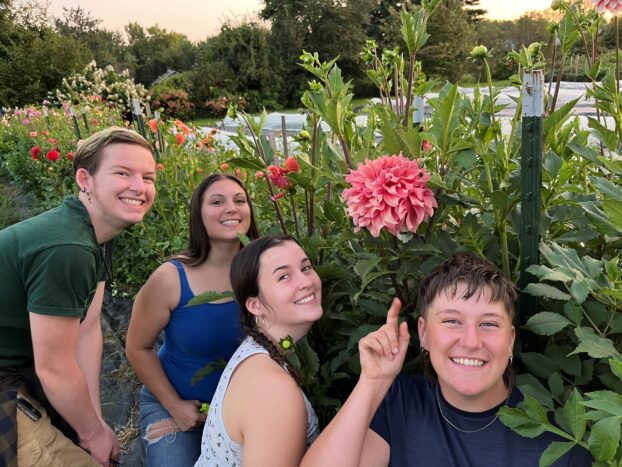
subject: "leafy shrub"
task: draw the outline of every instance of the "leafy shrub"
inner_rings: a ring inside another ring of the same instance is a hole
[[[230,105],[233,104],[237,105],[239,109],[244,110],[246,107],[246,101],[243,97],[227,96],[222,96],[217,98],[209,100],[204,103],[204,107],[206,110],[208,116],[213,117],[223,117],[225,116]]]
[[[153,91],[152,100],[152,105],[154,109],[161,109],[164,115],[174,118],[185,119],[192,117],[194,114],[194,105],[190,100],[189,95],[185,90],[168,88],[161,89],[161,88]]]

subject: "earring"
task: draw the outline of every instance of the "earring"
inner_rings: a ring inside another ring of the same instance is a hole
[[[513,363],[513,354],[510,354],[509,360],[510,364],[510,367]]]
[[[82,192],[86,194],[89,204],[92,204],[92,200],[91,193],[90,191],[87,191],[86,187],[83,187],[79,190]]]
[[[255,322],[257,327],[264,327],[265,325],[265,319],[264,315],[256,315],[255,318]]]

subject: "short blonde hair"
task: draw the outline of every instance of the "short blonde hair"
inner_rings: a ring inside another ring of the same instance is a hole
[[[73,164],[74,174],[81,168],[85,169],[93,176],[98,169],[103,149],[109,145],[114,144],[131,144],[140,146],[146,148],[153,156],[153,149],[150,143],[138,133],[132,130],[126,128],[114,126],[93,134],[79,143],[74,155]]]

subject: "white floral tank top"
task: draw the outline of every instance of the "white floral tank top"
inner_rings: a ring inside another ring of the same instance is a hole
[[[222,416],[222,404],[231,376],[238,365],[247,358],[258,353],[269,354],[265,348],[257,343],[249,335],[236,350],[223,372],[212,400],[202,436],[201,449],[201,454],[194,467],[242,467],[243,446],[232,440],[227,433]],[[304,402],[307,414],[307,447],[316,439],[319,433],[318,420],[314,410],[306,395],[303,393]]]

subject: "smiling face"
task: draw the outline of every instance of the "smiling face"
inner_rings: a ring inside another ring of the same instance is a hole
[[[464,284],[459,284],[453,296],[444,291],[437,295],[427,309],[425,316],[419,318],[418,326],[420,341],[423,348],[429,351],[430,359],[438,378],[443,395],[448,402],[458,408],[468,411],[483,411],[491,408],[505,400],[509,392],[502,377],[511,355],[515,337],[515,331],[506,308],[501,301],[489,302],[490,290],[485,287],[482,294],[475,294],[467,299],[463,298],[466,290]]]
[[[203,196],[201,211],[204,226],[211,241],[221,240],[238,242],[237,233],[246,234],[249,230],[251,219],[250,207],[245,193],[242,187],[232,180],[222,179],[214,182],[208,187]]]
[[[156,176],[154,159],[150,151],[143,147],[135,144],[116,143],[109,145],[102,149],[100,165],[94,174],[90,174],[86,169],[82,168],[77,171],[76,176],[79,186],[85,189],[87,193],[80,193],[80,197],[89,212],[99,241],[105,241],[116,235],[123,229],[129,225],[140,222],[151,207],[156,196],[155,181]]]
[[[323,312],[321,304],[321,280],[313,268],[309,259],[299,245],[292,241],[285,241],[263,252],[259,261],[259,273],[257,281],[259,289],[259,295],[248,299],[246,305],[248,310],[256,316],[263,316],[264,320],[259,320],[261,329],[276,342],[289,335],[296,341],[303,337],[313,323],[321,317]]]

